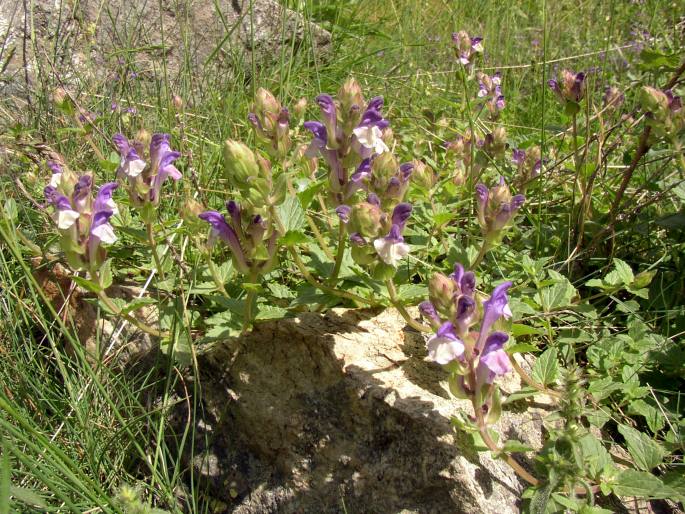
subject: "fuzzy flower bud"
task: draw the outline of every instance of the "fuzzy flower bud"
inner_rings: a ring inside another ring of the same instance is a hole
[[[382,227],[382,212],[379,206],[368,202],[361,202],[354,206],[349,214],[348,230],[352,233],[356,233],[366,238],[372,238],[378,235]]]
[[[430,280],[428,285],[429,293],[429,300],[435,308],[444,318],[451,319],[456,309],[455,301],[455,296],[457,292],[457,287],[454,281],[445,275],[440,273],[435,273]]]
[[[241,142],[231,140],[227,140],[224,145],[224,168],[226,177],[234,187],[242,188],[248,187],[249,183],[260,175],[260,169],[256,159],[255,155],[251,149]]]
[[[414,168],[410,179],[425,189],[430,189],[435,185],[437,178],[432,168],[423,162],[415,159],[412,162]]]

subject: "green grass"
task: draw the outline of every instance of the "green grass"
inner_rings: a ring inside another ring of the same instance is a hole
[[[73,170],[94,170],[100,181],[106,177],[95,149],[107,160],[112,149],[108,137],[119,131],[132,135],[140,128],[171,133],[183,155],[184,179],[168,192],[159,215],[167,235],[174,234],[174,253],[193,240],[196,227],[186,221],[177,230],[178,210],[190,197],[218,207],[230,196],[221,169],[220,143],[227,138],[252,139],[246,117],[256,87],[271,89],[286,106],[304,97],[310,101],[306,119],[317,117],[313,98],[322,91],[334,93],[349,75],[357,77],[370,97],[383,94],[402,160],[425,157],[435,162],[438,174],[449,174],[438,145],[466,128],[472,115],[463,103],[463,84],[457,79],[449,34],[462,28],[485,38],[487,70],[502,69],[507,106],[503,120],[513,144],[541,144],[544,155],[560,158],[568,151],[567,138],[562,138],[561,112],[545,85],[557,68],[599,69],[591,78],[593,89],[639,81],[634,66],[625,68],[622,60],[636,61],[631,32],[634,23],[682,53],[682,36],[677,17],[684,11],[661,1],[518,1],[507,4],[494,0],[466,2],[404,0],[337,2],[307,0],[285,2],[332,32],[335,46],[327,60],[315,61],[311,47],[284,48],[272,63],[257,62],[232,50],[227,57],[235,63],[233,74],[215,73],[212,58],[204,73],[192,73],[184,66],[178,76],[171,76],[163,59],[147,72],[152,78],[120,81],[85,79],[73,96],[83,109],[102,113],[89,137],[75,136],[74,125],[55,106],[51,96],[60,83],[46,54],[34,62],[39,71],[29,110],[24,98],[0,100],[0,146],[8,150],[0,159],[0,198],[6,209],[0,216],[0,447],[0,512],[125,512],[119,493],[123,485],[135,486],[144,501],[171,511],[212,512],[212,507],[192,476],[182,476],[178,454],[167,445],[167,410],[180,384],[178,370],[166,359],[148,371],[129,374],[90,360],[76,340],[71,314],[64,321],[46,300],[33,275],[32,255],[52,254],[56,247],[46,213],[28,202],[16,180],[40,203],[46,174],[42,155],[30,146],[41,140],[65,157]],[[636,222],[619,226],[617,255],[641,270],[653,265],[659,273],[649,301],[640,303],[639,317],[675,344],[685,330],[683,236],[656,237],[655,220],[680,208],[678,198],[669,194]],[[572,248],[565,233],[570,193],[568,176],[552,175],[533,194],[521,245],[535,257],[550,257],[549,267],[560,267]],[[189,244],[185,256],[191,273],[174,275],[167,286],[180,292],[171,321],[185,327],[190,306],[199,302],[188,292],[204,278],[197,272],[202,256]],[[142,286],[154,266],[150,254],[132,234],[123,235],[112,255],[127,264],[125,278]],[[612,266],[608,256],[594,257],[589,266],[573,271],[573,261],[565,266],[578,286]],[[510,274],[520,254],[501,247],[490,264],[491,281]],[[122,74],[135,69],[136,47],[130,33],[117,35],[129,45],[120,49]],[[599,189],[609,196],[621,179],[620,169],[607,169]],[[134,117],[110,111],[110,102],[139,110]],[[637,172],[639,184],[650,181],[655,167],[646,165]],[[170,102],[174,94],[184,99],[184,112],[176,112]],[[664,395],[680,402],[680,393],[664,385]],[[194,438],[189,427],[178,445],[191,445]],[[57,35],[55,46],[72,44]],[[435,270],[443,267],[440,260],[429,263]],[[33,253],[26,240],[39,246]],[[551,188],[562,192],[550,197]]]

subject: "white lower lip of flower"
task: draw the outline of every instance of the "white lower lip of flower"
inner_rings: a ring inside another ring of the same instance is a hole
[[[61,181],[62,175],[62,173],[56,173],[51,176],[50,185],[51,186],[55,188],[57,188],[59,185]]]
[[[508,304],[503,308],[503,314],[506,318],[510,318],[512,317],[512,313]]]
[[[119,214],[118,206],[116,205],[115,201],[111,198],[106,202],[106,206],[112,211],[113,215],[115,215]]]
[[[390,150],[382,139],[382,131],[376,126],[369,127],[365,126],[354,128],[353,132],[361,145],[369,149],[373,149],[375,153],[379,155]]]
[[[114,243],[117,239],[112,226],[108,223],[103,223],[105,224],[100,225],[92,230],[91,234],[99,238],[101,242],[109,244]]]
[[[146,167],[146,163],[140,159],[139,159],[128,162],[124,169],[125,174],[132,178],[139,176]]]
[[[379,238],[374,241],[374,246],[378,254],[385,263],[392,266],[397,266],[400,260],[410,253],[410,248],[406,243],[389,241],[384,238]]]
[[[435,336],[428,343],[428,355],[431,360],[442,365],[446,364],[462,356],[464,352],[464,346],[458,341],[443,337],[439,337]]]
[[[79,218],[80,214],[76,211],[68,209],[58,211],[58,216],[57,223],[59,229],[64,230],[69,229],[75,222]]]

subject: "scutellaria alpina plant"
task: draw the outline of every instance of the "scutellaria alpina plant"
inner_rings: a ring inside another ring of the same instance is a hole
[[[52,172],[50,183],[44,190],[46,202],[54,208],[53,216],[60,234],[60,245],[69,264],[76,270],[84,269],[88,271],[97,270],[106,259],[106,251],[102,244],[113,244],[117,238],[109,219],[118,212],[117,206],[112,197],[112,193],[117,187],[117,183],[106,183],[99,188],[93,199],[93,177],[89,174],[78,176],[54,162],[50,162],[49,166]]]

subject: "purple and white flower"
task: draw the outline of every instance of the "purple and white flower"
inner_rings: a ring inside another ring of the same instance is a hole
[[[507,353],[503,348],[508,339],[508,334],[497,331],[490,334],[485,343],[484,349],[480,356],[478,366],[476,370],[477,384],[492,384],[496,377],[503,376],[512,370],[510,359]]]
[[[454,325],[450,322],[445,322],[440,327],[434,336],[430,338],[427,344],[428,356],[431,360],[441,365],[445,365],[457,359],[461,359],[464,354],[465,348],[463,343],[457,336],[454,330]]]

